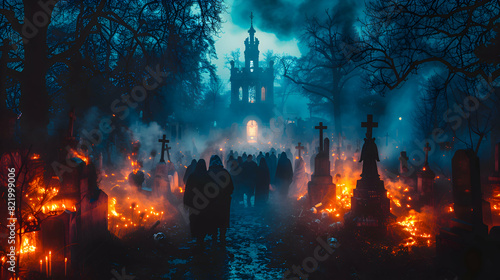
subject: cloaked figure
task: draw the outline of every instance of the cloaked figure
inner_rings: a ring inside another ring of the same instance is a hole
[[[265,158],[261,158],[259,164],[257,171],[256,177],[255,200],[255,205],[262,205],[268,202],[269,195],[270,175],[268,167]]]
[[[271,150],[271,155],[269,156],[269,160],[268,167],[270,172],[271,184],[273,184],[274,186],[275,181],[275,177],[277,165],[277,158],[275,154],[274,150]]]
[[[246,194],[247,198],[247,206],[250,207],[251,205],[251,196],[254,195],[256,180],[256,175],[258,167],[258,166],[253,160],[253,156],[249,154],[246,161],[242,163],[242,178],[241,185],[243,194]],[[244,201],[244,197],[243,195],[243,199]]]
[[[263,155],[262,151],[260,151],[256,158],[256,162],[259,163],[260,163],[260,161],[263,157],[264,159],[264,153]]]
[[[240,176],[241,168],[239,168],[239,164],[237,160],[231,155],[228,160],[227,163],[226,167],[230,174],[233,181],[234,189],[235,187],[234,194],[235,195],[237,194],[238,186],[239,181],[238,181]],[[232,200],[232,201],[237,203],[239,201],[236,199]]]
[[[231,196],[234,190],[233,182],[229,173],[223,166],[222,161],[219,156],[213,155],[210,160],[210,166],[208,171],[210,179],[210,181],[206,188],[207,190],[206,194],[210,199],[210,203],[208,209],[210,217],[209,218],[212,227],[212,233],[217,234],[217,230],[219,230],[219,241],[225,244],[226,238],[226,231],[229,226],[230,214]]]
[[[204,239],[208,232],[209,226],[208,217],[209,219],[207,208],[209,201],[202,195],[204,191],[204,187],[209,180],[209,177],[207,171],[206,163],[204,159],[200,159],[197,163],[194,172],[188,177],[183,199],[184,205],[188,209],[189,213],[190,228],[191,236],[197,240],[198,246],[202,244]]]
[[[293,178],[293,170],[291,162],[288,158],[285,152],[282,152],[278,161],[275,178],[275,184],[278,190],[279,194],[286,197],[288,194],[289,188]]]
[[[243,171],[242,167],[243,161],[241,156],[238,156],[236,162],[236,166],[232,167],[230,166],[228,167],[233,180],[235,190],[234,191],[233,199],[234,203],[232,204],[238,205],[241,200],[243,196],[243,189],[242,185],[243,179]]]
[[[185,186],[189,177],[194,171],[196,168],[197,162],[194,158],[191,162],[191,163],[187,168],[184,175],[183,180]]]
[[[232,150],[230,150],[229,155],[228,153],[227,158],[225,162],[225,165],[228,169],[229,164],[228,163],[231,157],[234,159],[235,158],[234,155],[234,151]]]
[[[235,159],[233,155],[229,156],[226,166],[227,170],[228,170],[232,177],[237,174],[238,167],[238,163],[236,159]]]

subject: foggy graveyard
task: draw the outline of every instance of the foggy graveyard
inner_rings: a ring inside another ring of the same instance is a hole
[[[401,1],[366,0],[338,1],[262,1],[224,0],[188,1],[5,1],[0,6],[0,235],[0,280],[175,279],[450,279],[500,279],[500,102],[500,3],[496,1],[465,0]]]

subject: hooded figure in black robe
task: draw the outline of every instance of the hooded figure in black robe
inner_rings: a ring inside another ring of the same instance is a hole
[[[185,186],[189,177],[194,171],[196,168],[197,162],[194,158],[191,162],[191,163],[187,168],[184,175],[183,180]]]
[[[207,207],[209,202],[205,197],[201,197],[204,191],[204,187],[209,180],[205,160],[201,158],[197,163],[194,172],[188,177],[183,200],[185,207],[187,207],[189,211],[189,215],[191,236],[197,239],[197,243],[202,243],[209,230],[208,215]]]
[[[228,167],[233,180],[234,188],[235,188],[233,197],[232,201],[234,201],[234,203],[232,204],[239,205],[240,200],[243,196],[243,192],[241,183],[243,179],[243,175],[242,168],[243,161],[241,156],[239,156],[236,160],[236,166],[234,167]]]
[[[260,151],[256,158],[256,162],[259,163],[260,163],[261,158],[264,158],[264,153],[263,155],[262,151]]]
[[[207,186],[206,195],[210,198],[210,203],[208,209],[210,216],[209,218],[210,222],[214,227],[214,233],[216,234],[218,228],[220,232],[219,241],[225,243],[226,231],[229,226],[230,214],[231,196],[234,190],[233,182],[229,173],[226,169],[223,168],[222,162],[219,156],[213,155],[210,160],[210,166],[208,171],[210,179],[210,183]]]
[[[258,166],[253,160],[253,156],[249,154],[246,161],[242,163],[242,169],[241,174],[242,172],[242,179],[241,183],[242,189],[243,194],[247,194],[247,206],[250,207],[251,205],[251,196],[254,195],[256,180],[256,175],[258,167]],[[244,196],[241,197],[244,199]]]
[[[277,158],[274,152],[275,151],[272,151],[270,157],[269,155],[269,160],[268,167],[270,172],[271,184],[273,184],[273,186],[275,182],[275,178],[277,163]]]
[[[275,184],[277,188],[279,193],[283,196],[288,196],[289,187],[292,181],[293,177],[293,170],[291,162],[288,158],[285,152],[282,152],[278,161],[275,178]]]
[[[230,168],[228,167],[229,165],[228,163],[231,157],[232,158],[234,159],[234,154],[233,150],[230,150],[229,154],[227,156],[227,160],[226,158],[225,164],[226,168]]]
[[[268,166],[267,166],[265,158],[261,158],[259,164],[257,171],[256,181],[255,198],[255,205],[261,205],[267,203],[269,197],[269,193],[270,177]]]

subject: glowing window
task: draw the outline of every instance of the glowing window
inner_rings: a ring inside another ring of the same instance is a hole
[[[255,120],[251,120],[247,122],[247,139],[248,143],[256,143],[257,141],[258,129],[258,125],[256,121]]]
[[[249,98],[248,102],[251,103],[255,103],[256,99],[256,91],[255,87],[251,86],[253,87],[249,87]]]
[[[265,101],[266,99],[266,91],[265,87],[262,87],[261,90],[261,101]]]
[[[241,101],[243,100],[243,92],[241,86],[239,89],[239,97],[238,95],[239,101]]]
[[[253,72],[254,68],[254,62],[252,59],[250,62],[250,72]]]

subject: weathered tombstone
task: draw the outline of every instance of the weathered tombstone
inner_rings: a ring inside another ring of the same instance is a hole
[[[401,176],[406,176],[409,171],[408,165],[408,161],[409,159],[407,155],[406,151],[402,151],[401,150],[399,159],[400,163],[399,172]]]
[[[420,204],[422,205],[434,207],[435,205],[434,196],[435,198],[434,188],[434,184],[435,174],[430,168],[428,162],[428,153],[431,149],[428,142],[424,148],[425,154],[425,161],[422,170],[417,173],[417,182],[418,196]]]
[[[335,194],[336,190],[336,185],[332,183],[333,181],[332,177],[330,174],[329,145],[329,139],[327,138],[323,139],[323,130],[328,128],[321,122],[315,128],[319,130],[320,134],[319,141],[320,145],[318,153],[314,159],[314,171],[311,176],[311,180],[308,184],[308,193],[309,203],[312,205],[322,202],[327,202],[323,200],[327,198],[329,203],[334,202],[336,198]],[[327,193],[333,193],[333,195],[327,195]]]
[[[457,263],[462,263],[471,249],[476,250],[488,258],[487,249],[485,248],[492,247],[493,243],[488,244],[488,227],[485,223],[485,213],[486,215],[484,200],[482,199],[481,188],[479,158],[475,155],[474,150],[457,150],[452,159],[452,174],[454,209],[455,218],[451,219],[451,228],[441,228],[436,238],[436,250],[438,255],[438,259],[444,263],[439,266],[453,265]]]
[[[456,216],[459,220],[464,221],[473,225],[475,230],[482,233],[488,233],[488,228],[485,224],[491,224],[491,209],[488,214],[489,203],[488,203],[482,199],[482,195],[480,175],[479,159],[472,150],[458,150],[452,158],[452,177],[453,189],[454,211]]]
[[[353,191],[353,195],[351,198],[351,211],[345,215],[346,224],[359,228],[368,228],[379,229],[381,233],[385,233],[389,220],[392,216],[390,212],[390,201],[387,197],[387,191],[384,186],[384,182],[380,180],[377,168],[377,161],[379,161],[378,151],[375,140],[372,136],[372,128],[378,127],[378,123],[373,122],[373,115],[368,115],[368,122],[362,122],[362,127],[367,127],[365,142],[362,148],[360,160],[363,164],[361,178],[357,183],[356,187]]]
[[[163,135],[163,138],[158,140],[162,144],[160,161],[156,167],[155,172],[153,183],[152,191],[152,195],[156,197],[168,197],[172,194],[171,189],[170,180],[169,176],[173,168],[173,164],[168,160],[167,164],[164,159],[164,153],[166,149],[168,158],[169,154],[168,150],[171,149],[165,144],[170,141],[166,139],[166,135]]]

